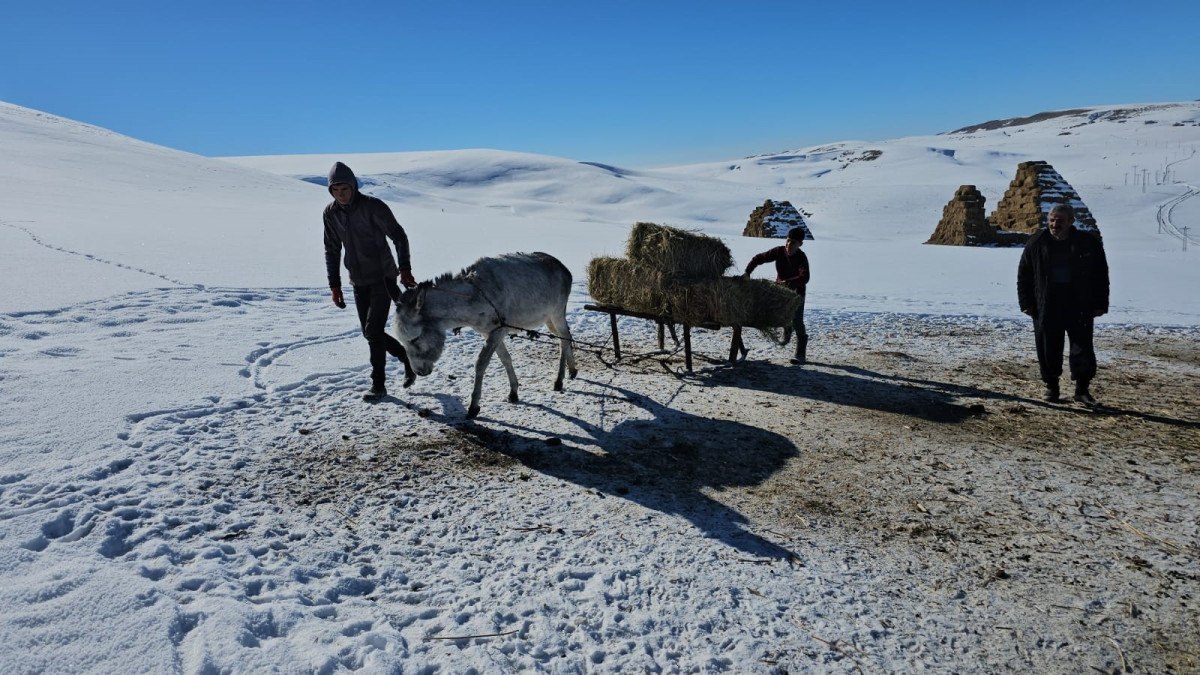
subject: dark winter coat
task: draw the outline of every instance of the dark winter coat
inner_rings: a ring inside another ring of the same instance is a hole
[[[409,244],[406,234],[387,205],[381,200],[358,192],[358,182],[350,168],[338,161],[329,174],[329,184],[345,183],[354,188],[355,194],[350,203],[343,206],[334,201],[326,207],[323,214],[325,257],[329,287],[341,287],[340,264],[341,250],[345,249],[344,263],[352,285],[361,286],[396,279],[400,270],[411,271]],[[388,244],[388,238],[394,243],[395,259]]]
[[[794,255],[788,257],[785,246],[779,246],[756,255],[751,259],[745,271],[748,276],[758,266],[767,262],[774,262],[777,274],[776,282],[784,285],[802,295],[806,293],[806,286],[810,278],[809,262],[805,253],[798,248]]]
[[[1065,242],[1068,246],[1067,260],[1070,271],[1071,283],[1065,284],[1068,296],[1052,298],[1057,305],[1069,307],[1073,316],[1082,318],[1096,316],[1107,313],[1109,305],[1109,270],[1102,242],[1096,234],[1072,227]],[[1018,266],[1017,290],[1021,311],[1031,315],[1040,324],[1047,315],[1046,309],[1053,286],[1050,280],[1052,234],[1047,230],[1040,230],[1027,242]]]

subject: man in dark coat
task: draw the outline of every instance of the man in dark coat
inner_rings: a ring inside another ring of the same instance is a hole
[[[1069,342],[1069,370],[1075,385],[1074,400],[1089,406],[1097,404],[1088,388],[1097,370],[1093,339],[1094,319],[1106,313],[1109,305],[1109,270],[1102,242],[1097,234],[1074,228],[1074,210],[1070,205],[1060,204],[1053,207],[1048,217],[1048,227],[1034,234],[1026,245],[1018,267],[1017,289],[1021,311],[1032,317],[1041,377],[1045,384],[1045,401],[1057,401],[1060,395],[1059,378],[1062,373],[1064,331]]]
[[[396,339],[386,332],[386,323],[391,305],[400,295],[397,278],[407,287],[414,287],[416,282],[412,275],[408,239],[389,207],[380,199],[360,193],[358,181],[351,169],[341,162],[336,162],[328,174],[328,189],[334,199],[323,212],[325,259],[332,300],[338,308],[345,308],[340,276],[341,252],[345,249],[344,263],[349,275],[362,332],[369,344],[372,387],[362,398],[367,401],[378,401],[387,395],[385,370],[387,353],[403,361],[405,369],[404,387],[410,386],[415,378],[404,349]],[[394,245],[396,258],[388,245],[389,238]]]
[[[750,261],[745,270],[743,276],[749,278],[755,267],[768,262],[774,262],[776,270],[776,283],[786,286],[801,296],[801,303],[794,317],[792,327],[785,329],[785,345],[794,329],[796,337],[795,353],[790,362],[796,365],[805,365],[808,339],[803,317],[806,286],[810,278],[809,262],[806,255],[801,249],[806,233],[803,227],[795,227],[790,230],[783,246],[778,246],[756,255]]]

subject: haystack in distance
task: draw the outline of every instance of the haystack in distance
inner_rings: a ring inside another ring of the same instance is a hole
[[[1064,204],[1072,206],[1075,213],[1075,225],[1077,229],[1099,233],[1096,220],[1077,192],[1047,161],[1028,161],[1018,164],[1016,174],[994,212],[988,220],[997,230],[1022,232],[1033,234],[1047,227],[1048,214],[1055,205]]]
[[[1046,161],[1028,161],[1018,164],[1016,174],[992,215],[985,219],[983,215],[985,199],[973,185],[961,185],[943,210],[943,216],[926,244],[981,246],[1023,246],[1031,235],[1047,227],[1048,214],[1055,205],[1064,204],[1071,205],[1075,213],[1075,228],[1100,234],[1094,217],[1072,186]]]
[[[799,227],[803,230],[805,240],[813,240],[814,238],[801,212],[788,201],[778,201],[767,199],[763,204],[752,211],[742,234],[748,237],[785,238],[793,228]]]
[[[925,243],[930,244],[965,246],[1022,246],[1029,237],[1028,233],[998,230],[991,225],[984,213],[986,199],[974,185],[962,185],[956,191],[954,196],[943,209],[943,215],[932,236]]]
[[[597,302],[663,318],[670,322],[698,326],[710,325],[764,328],[790,326],[801,301],[800,295],[768,281],[722,276],[734,264],[728,246],[715,237],[650,223],[640,222],[633,226],[626,248],[627,258],[597,257],[588,263],[589,293]]]

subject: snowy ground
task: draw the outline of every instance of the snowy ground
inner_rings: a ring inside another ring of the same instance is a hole
[[[120,662],[132,671],[395,670],[404,672],[589,671],[1082,671],[1092,668],[1182,673],[1197,668],[1200,426],[1197,329],[1102,329],[1098,338],[1104,371],[1095,391],[1108,406],[1099,412],[1038,402],[1027,326],[1006,320],[814,312],[812,367],[785,366],[784,352],[752,334],[749,361],[683,370],[681,357],[581,357],[581,374],[562,394],[549,391],[554,346],[512,339],[523,402],[507,404],[502,370],[492,367],[479,420],[464,421],[468,364],[480,339],[468,331],[451,342],[452,362],[378,406],[359,402],[364,368],[323,362],[332,345],[350,361],[358,352],[320,292],[179,291],[140,293],[51,313],[6,318],[5,385],[38,433],[7,431],[4,446],[30,459],[2,476],[4,656],[10,670],[105,670]],[[198,394],[109,420],[89,418],[69,392],[73,372],[112,364],[114,406],[127,408],[138,378],[167,378]],[[225,386],[185,386],[193,336],[239,334],[247,321],[269,327],[251,351],[229,354]],[[85,424],[97,437],[68,463],[38,464],[58,451],[54,433],[63,424]],[[630,320],[620,325],[627,351],[643,355],[655,346],[650,323]],[[577,308],[570,315],[580,340],[603,343],[607,318]],[[719,360],[728,336],[699,330],[696,349]],[[137,307],[139,321],[102,324]]]
[[[541,186],[542,201],[522,201],[527,182],[489,183],[412,195],[395,207],[422,253],[422,279],[467,263],[480,253],[538,247],[560,254],[577,275],[568,318],[583,351],[578,378],[551,392],[556,347],[544,341],[510,340],[523,400],[510,405],[501,367],[492,362],[478,420],[464,420],[479,335],[453,335],[435,372],[405,391],[394,363],[390,398],[373,406],[359,400],[368,376],[353,312],[332,308],[323,281],[316,214],[328,197],[317,186],[143,144],[22,109],[0,106],[1,178],[35,176],[22,200],[1,197],[0,238],[12,264],[0,303],[0,670],[4,672],[737,672],[1195,672],[1200,669],[1200,382],[1198,268],[1175,237],[1155,233],[1155,209],[1172,195],[1097,189],[1090,200],[1114,262],[1114,307],[1097,330],[1099,410],[1040,402],[1030,327],[1014,308],[1015,251],[921,247],[950,188],[889,183],[907,164],[877,174],[867,197],[846,201],[851,188],[796,188],[839,215],[813,217],[810,366],[787,366],[785,351],[752,332],[747,361],[724,364],[730,331],[695,331],[696,369],[687,373],[680,353],[655,353],[654,325],[634,318],[620,322],[624,359],[589,347],[609,342],[608,317],[586,310],[582,266],[592,254],[619,252],[629,223],[687,208],[731,210],[767,182],[737,188],[680,168],[663,202],[617,207]],[[730,236],[726,216],[712,224],[742,261],[763,244]],[[1083,159],[1052,160],[1066,177],[1087,173]],[[878,219],[887,204],[898,209],[895,222]],[[653,188],[667,178],[629,177]]]

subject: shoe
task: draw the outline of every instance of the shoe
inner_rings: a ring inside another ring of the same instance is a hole
[[[789,360],[792,365],[806,365],[806,360],[802,357],[794,357]]]
[[[374,385],[369,391],[363,394],[362,399],[367,402],[376,402],[387,396],[386,388],[382,385]]]
[[[416,373],[410,369],[406,369],[404,378],[402,386],[406,389],[412,386],[416,379]]]
[[[1090,393],[1088,383],[1081,383],[1076,385],[1075,394],[1074,392],[1073,400],[1089,407],[1097,405],[1097,401]]]
[[[1047,382],[1045,386],[1045,392],[1044,390],[1043,400],[1047,402],[1058,402],[1060,399],[1060,390],[1058,382]]]

